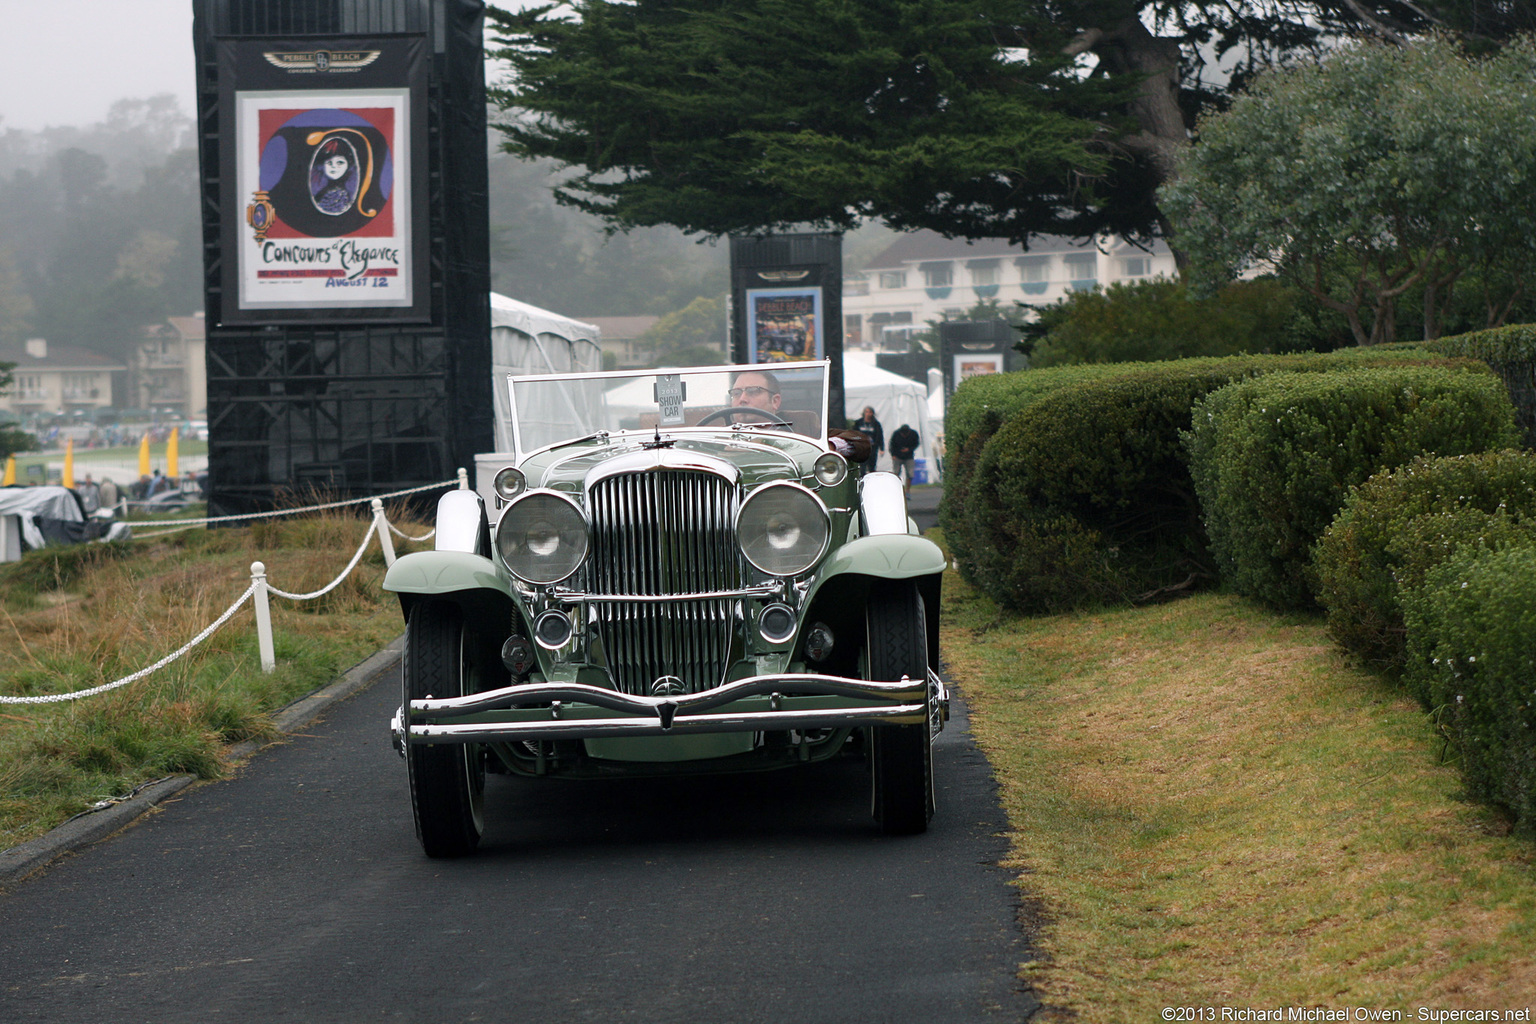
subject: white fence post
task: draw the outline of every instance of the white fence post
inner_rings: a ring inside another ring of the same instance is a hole
[[[257,561],[251,565],[252,582],[254,588],[253,597],[258,634],[258,643],[262,670],[266,673],[271,673],[275,668],[275,658],[265,568],[264,563]]]
[[[466,468],[459,466],[457,473],[460,490],[466,490],[470,489],[468,479],[468,474]]]
[[[390,532],[389,525],[384,513],[382,500],[376,498],[371,501],[371,506],[374,513],[374,526],[379,536],[384,557],[387,567],[392,567],[396,559],[396,555]]]

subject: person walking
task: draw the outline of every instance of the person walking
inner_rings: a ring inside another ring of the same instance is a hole
[[[893,469],[903,481],[905,493],[910,494],[915,466],[915,454],[920,442],[920,436],[910,425],[903,423],[893,434],[890,441],[890,452],[893,464]]]
[[[860,471],[861,476],[877,470],[879,454],[885,450],[885,443],[883,429],[876,417],[873,407],[866,406],[862,412],[861,418],[853,423],[853,428],[866,435],[870,442],[870,451],[868,459],[861,464]]]

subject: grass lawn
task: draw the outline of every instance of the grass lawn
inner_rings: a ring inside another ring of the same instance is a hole
[[[1416,703],[1345,661],[1317,618],[1280,616],[1237,597],[1210,594],[1147,608],[1032,618],[1008,617],[952,574],[946,581],[944,650],[951,677],[970,706],[974,733],[995,766],[1012,829],[1012,860],[1023,899],[1042,922],[1038,959],[1019,972],[1054,1012],[1045,1019],[1112,1022],[1161,1020],[1163,1007],[1361,1007],[1400,1011],[1412,1021],[1420,1008],[1521,1009],[1536,1004],[1536,852],[1493,810],[1463,802],[1455,766],[1441,762],[1443,744]]]

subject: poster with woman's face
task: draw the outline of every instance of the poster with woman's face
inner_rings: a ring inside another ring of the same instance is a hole
[[[239,308],[245,310],[406,308],[412,305],[410,188],[409,89],[236,92],[237,190],[247,203],[238,249]]]

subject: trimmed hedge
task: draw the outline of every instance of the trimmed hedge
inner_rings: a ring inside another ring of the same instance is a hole
[[[1404,592],[1403,603],[1408,632],[1409,671],[1418,681],[1457,755],[1460,770],[1470,797],[1505,806],[1514,814],[1519,830],[1530,835],[1536,828],[1536,684],[1536,548],[1524,546],[1497,551],[1478,551],[1456,558],[1430,571],[1422,587]]]
[[[1216,360],[1158,363],[1156,368],[1079,382],[1041,397],[1006,421],[983,449],[970,478],[963,511],[950,513],[965,541],[970,579],[1002,605],[1031,613],[1055,611],[1087,603],[1120,601],[1213,575],[1179,440],[1195,398],[1228,384],[1233,367]]]
[[[1061,368],[976,377],[965,382],[950,407],[947,437],[951,439],[939,522],[964,577],[1004,605],[1021,609],[1058,609],[1095,601],[1118,601],[1157,594],[1169,586],[1191,585],[1214,573],[1178,434],[1189,426],[1188,409],[1176,406],[1242,377],[1288,369],[1322,371],[1361,364],[1422,365],[1447,361],[1420,348],[1383,348],[1325,354],[1261,355]],[[1016,464],[998,469],[996,456],[987,463],[988,480],[972,481],[999,426],[1045,403],[1060,403],[1039,414],[1015,445],[1040,449],[1035,456],[1049,480],[1036,492],[1027,473],[1003,497],[993,474],[1023,472]],[[1159,492],[1130,528],[1131,511],[1148,499],[1147,489],[1134,481],[1138,474],[1104,473],[1090,467],[1098,461],[1140,459],[1149,448],[1174,453],[1173,459],[1156,462]],[[1148,418],[1132,423],[1099,407],[1117,401],[1119,381],[1136,378],[1135,389],[1168,386],[1173,409],[1162,398],[1142,407]],[[1057,481],[1050,446],[1065,442],[1072,448],[1058,457],[1087,467]],[[1007,505],[1015,497],[1031,503],[1025,506]],[[1111,389],[1093,398],[1093,388]]]
[[[1515,409],[1516,421],[1522,432],[1524,446],[1536,448],[1536,324],[1518,324],[1443,338],[1421,344],[1425,350],[1445,356],[1478,359],[1488,364],[1505,382]]]
[[[1499,379],[1476,363],[1460,368],[1420,366],[1361,368],[1327,373],[1279,373],[1233,383],[1202,400],[1186,437],[1191,469],[1213,551],[1224,582],[1236,591],[1282,608],[1308,608],[1315,605],[1309,567],[1313,547],[1341,507],[1349,489],[1382,470],[1401,466],[1422,454],[1466,454],[1513,446],[1517,439],[1509,397]]]
[[[1536,451],[1504,450],[1472,455],[1420,458],[1395,471],[1374,475],[1349,495],[1341,511],[1325,531],[1315,551],[1313,565],[1318,601],[1325,610],[1330,631],[1339,644],[1389,675],[1401,673],[1406,655],[1400,593],[1420,585],[1429,570],[1471,548],[1497,549],[1536,542]]]

